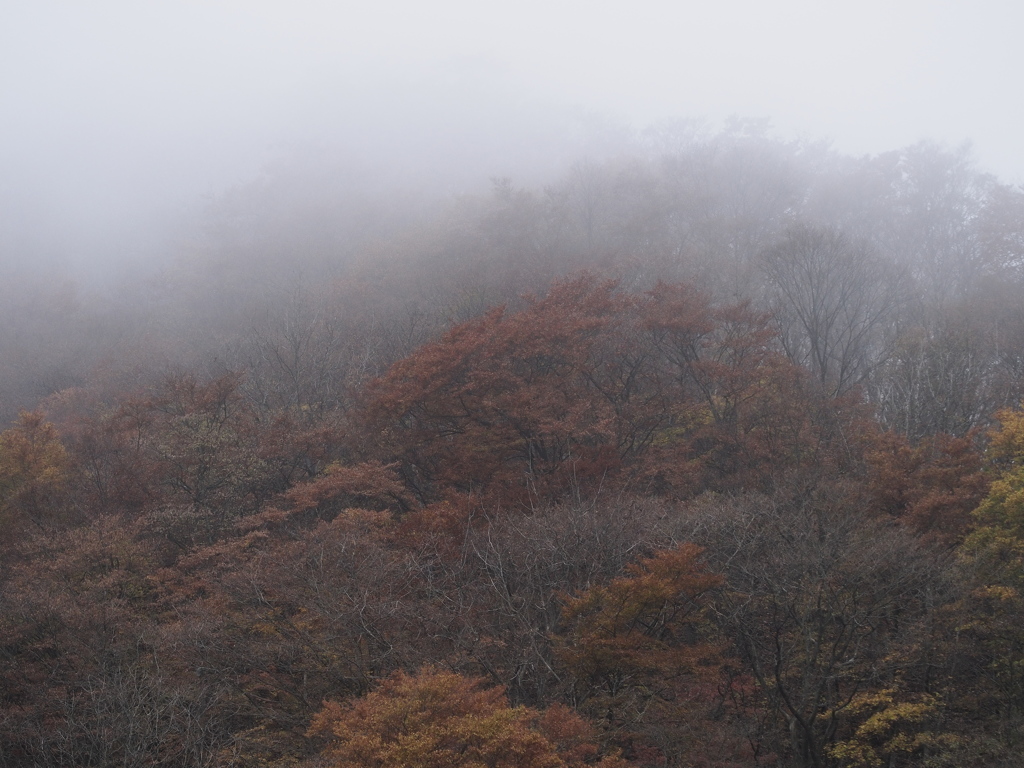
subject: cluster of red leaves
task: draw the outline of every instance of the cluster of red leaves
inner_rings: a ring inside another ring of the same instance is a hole
[[[808,461],[817,448],[810,409],[800,399],[802,374],[776,352],[767,318],[742,305],[718,308],[693,287],[660,285],[644,295],[618,291],[615,283],[586,276],[555,285],[547,296],[508,316],[501,308],[460,326],[398,363],[370,387],[366,434],[379,435],[378,452],[392,462],[413,494],[424,503],[450,497],[454,493],[473,493],[510,503],[559,498],[572,491],[620,488],[684,497],[706,489],[763,483],[784,462]]]

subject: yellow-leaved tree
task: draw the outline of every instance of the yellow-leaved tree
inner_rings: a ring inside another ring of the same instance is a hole
[[[1000,426],[991,432],[991,442],[986,452],[986,458],[990,468],[995,474],[989,493],[974,513],[978,526],[965,542],[965,551],[975,558],[983,579],[988,583],[1020,588],[1024,583],[1024,409],[1006,409],[996,414]]]
[[[42,528],[62,514],[62,498],[67,482],[69,466],[68,457],[55,427],[45,419],[41,411],[21,412],[16,425],[0,434],[0,523],[4,530],[23,527],[27,523]]]
[[[997,739],[1003,749],[1015,752],[1024,738],[1024,408],[1002,410],[996,415],[1000,425],[990,433],[991,441],[986,452],[986,461],[993,477],[989,493],[974,512],[977,527],[965,540],[961,552],[965,565],[975,573],[977,585],[958,605],[960,621],[956,629],[970,651],[965,654],[977,684],[969,700],[976,711],[989,713],[994,722]]]

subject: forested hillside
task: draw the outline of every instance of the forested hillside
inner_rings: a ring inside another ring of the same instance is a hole
[[[967,152],[924,143],[872,157],[846,157],[814,143],[779,141],[752,123],[708,135],[681,126],[646,132],[617,151],[555,169],[547,183],[494,178],[485,192],[423,189],[333,165],[281,165],[211,202],[162,263],[89,286],[11,271],[0,290],[0,526],[0,766],[505,766],[889,768],[1019,766],[1024,724],[1024,192],[976,170]]]

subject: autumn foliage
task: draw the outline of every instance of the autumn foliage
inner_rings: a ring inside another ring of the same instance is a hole
[[[788,355],[776,318],[747,301],[722,302],[691,284],[650,283],[640,289],[584,272],[555,282],[543,293],[469,315],[420,344],[393,338],[394,364],[365,366],[338,385],[324,372],[337,350],[322,352],[295,326],[257,343],[273,369],[176,373],[124,394],[66,389],[0,435],[0,765],[494,767],[823,768],[1011,765],[1024,723],[1022,606],[1021,411],[1000,410],[996,430],[910,436],[885,428],[854,385],[831,391]],[[313,319],[310,332],[337,339],[323,318]],[[292,359],[273,345],[293,339]]]
[[[614,283],[586,275],[555,285],[548,295],[511,316],[500,308],[457,327],[391,368],[387,375],[370,386],[369,431],[380,434],[379,452],[398,461],[400,473],[412,492],[423,502],[437,501],[453,493],[496,494],[506,502],[561,498],[571,491],[621,488],[686,497],[701,489],[767,482],[781,458],[798,462],[810,457],[813,428],[805,408],[796,409],[793,398],[801,385],[800,373],[775,351],[766,318],[743,305],[718,308],[692,287],[660,285],[646,294],[621,293]]]
[[[585,722],[558,705],[543,713],[524,707],[510,707],[500,688],[485,688],[481,680],[425,668],[413,676],[398,672],[375,690],[346,708],[330,702],[315,717],[310,731],[330,738],[325,754],[330,765],[384,768],[580,768],[591,763],[606,768],[617,768],[624,763],[614,758],[595,759],[596,750]]]
[[[578,707],[609,729],[607,736],[622,747],[628,756],[691,761],[694,765],[716,766],[741,765],[750,753],[741,736],[731,729],[737,712],[730,711],[730,688],[740,682],[730,678],[724,642],[709,614],[715,590],[721,587],[725,579],[709,571],[701,559],[700,547],[684,544],[629,565],[625,575],[567,600],[562,614],[567,627],[556,654],[570,675],[572,696]]]
[[[23,412],[14,427],[0,434],[0,524],[12,531],[28,525],[42,529],[57,523],[66,508],[63,497],[69,477],[69,457],[54,426],[46,421],[42,413],[38,411],[30,413]]]

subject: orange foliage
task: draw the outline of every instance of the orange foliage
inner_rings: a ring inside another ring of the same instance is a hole
[[[597,750],[590,741],[590,731],[581,719],[562,706],[543,713],[524,707],[509,707],[501,688],[483,688],[483,681],[428,668],[412,676],[399,671],[372,692],[348,706],[329,701],[314,719],[310,733],[331,739],[324,752],[330,765],[375,768],[559,768],[584,765],[595,760]],[[626,764],[617,758],[606,758],[596,763],[603,768],[620,768]]]
[[[714,655],[712,648],[699,640],[707,593],[722,584],[722,578],[707,571],[700,561],[701,549],[694,544],[684,544],[627,567],[628,575],[614,580],[607,586],[595,586],[580,596],[567,600],[563,618],[573,627],[572,640],[561,652],[562,658],[578,677],[602,687],[619,688],[624,677],[651,675],[663,681],[680,675],[697,673],[702,658]]]
[[[573,694],[583,710],[606,724],[615,743],[622,745],[627,756],[680,765],[724,766],[744,764],[748,747],[726,714],[729,701],[741,698],[731,688],[744,682],[729,674],[723,652],[725,645],[708,616],[712,593],[723,584],[723,577],[708,571],[701,560],[701,547],[687,543],[628,566],[628,574],[566,601],[563,617],[570,628],[557,653],[573,679]]]
[[[328,508],[341,509],[356,505],[377,508],[388,508],[407,509],[412,503],[404,487],[396,477],[392,465],[383,465],[378,462],[368,462],[352,466],[336,464],[329,465],[324,473],[307,482],[292,487],[282,496],[294,512]]]

